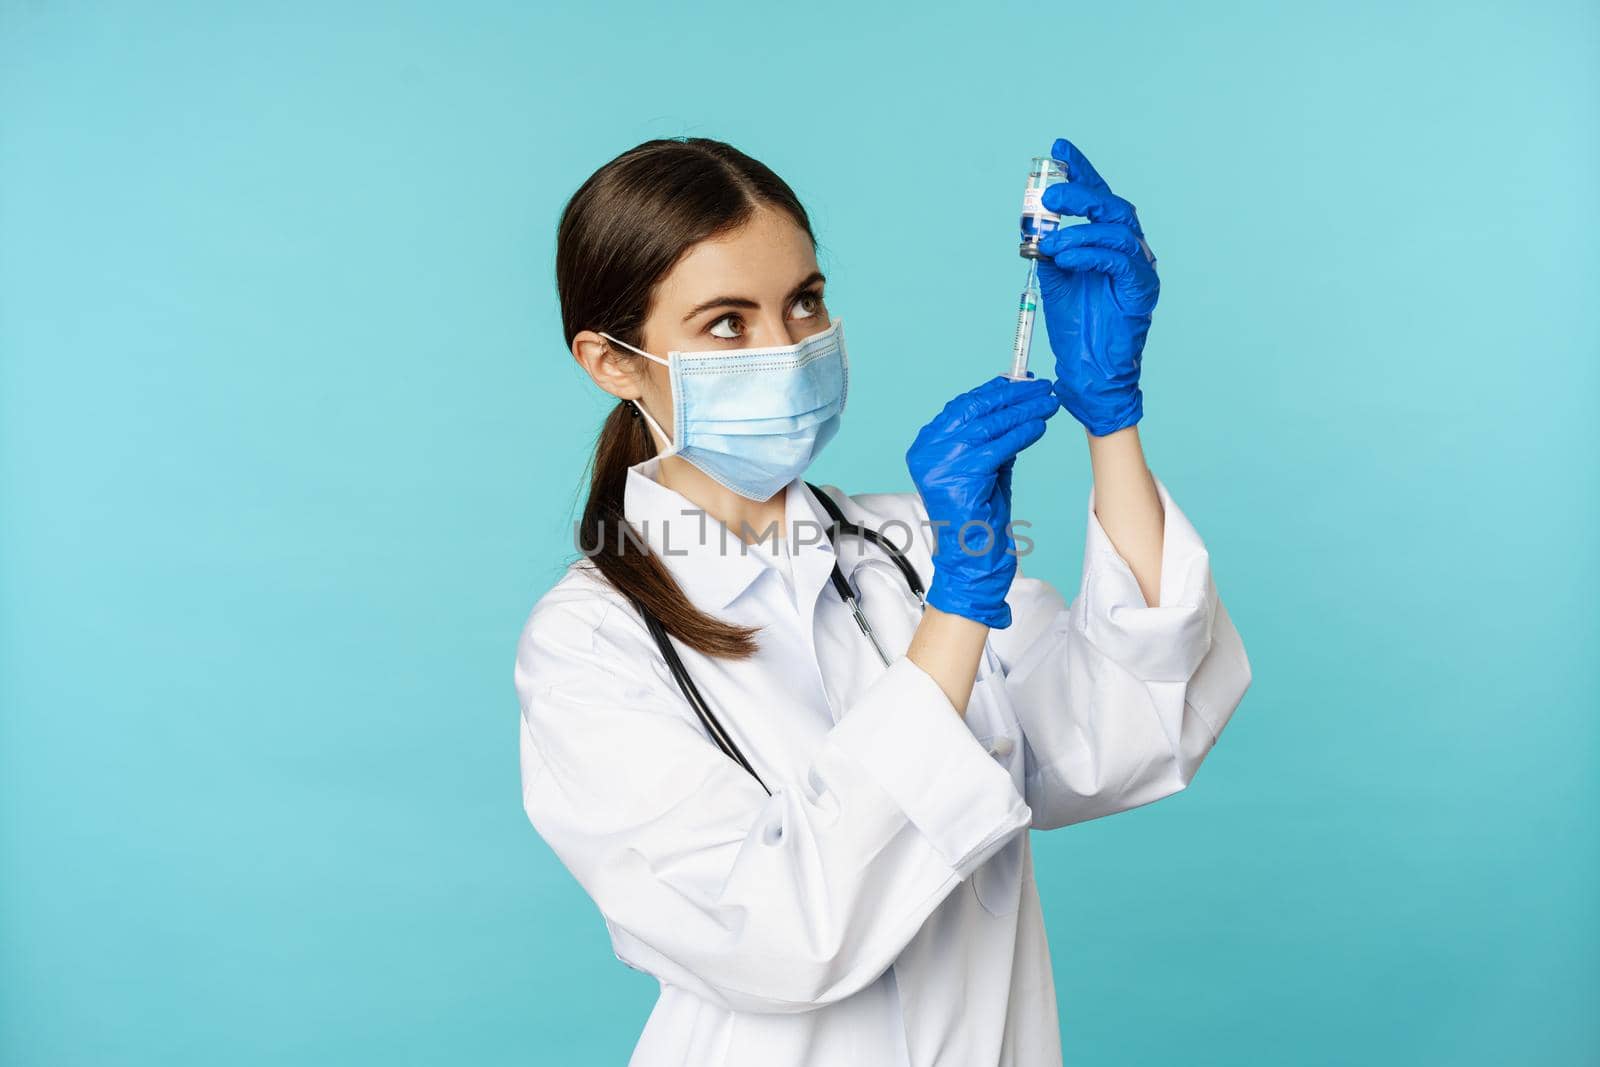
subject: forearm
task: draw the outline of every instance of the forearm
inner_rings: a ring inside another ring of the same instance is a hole
[[[1138,582],[1147,606],[1159,606],[1164,515],[1156,487],[1147,466],[1136,426],[1130,426],[1102,437],[1087,434],[1094,482],[1095,514],[1113,545],[1129,566]]]
[[[927,604],[907,652],[907,657],[933,679],[959,713],[964,716],[971,694],[989,627],[965,617],[944,612]]]

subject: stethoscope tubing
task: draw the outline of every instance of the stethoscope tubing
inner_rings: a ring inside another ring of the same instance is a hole
[[[770,797],[771,791],[716,717],[687,670],[664,627],[637,598],[629,594],[629,598],[642,617],[678,686],[715,743],[756,779]],[[830,542],[836,545],[839,533],[860,537],[884,550],[900,571],[919,602],[925,602],[925,589],[921,580],[901,551],[879,532],[848,521],[836,503],[819,488],[808,482],[807,487],[830,516],[831,525],[826,532]],[[871,644],[885,667],[892,662],[862,610],[857,596],[835,561],[829,578],[834,589],[849,609],[858,627]]]

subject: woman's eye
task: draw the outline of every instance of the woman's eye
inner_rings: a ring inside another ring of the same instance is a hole
[[[737,315],[728,315],[718,320],[710,327],[709,332],[714,336],[723,339],[736,339],[742,335],[742,326],[738,332],[719,332],[718,328],[727,323],[739,321]]]
[[[736,340],[746,336],[743,322],[738,314],[729,314],[713,322],[707,331],[711,336],[725,340]],[[815,317],[821,310],[823,303],[822,295],[817,292],[806,292],[797,297],[793,306],[795,310],[793,317],[799,319]]]

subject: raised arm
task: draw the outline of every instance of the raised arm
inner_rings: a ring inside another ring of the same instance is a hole
[[[1115,194],[1075,145],[1058,138],[1051,153],[1066,165],[1069,181],[1047,188],[1043,204],[1056,213],[1087,217],[1086,224],[1061,227],[1041,240],[1039,272],[1045,319],[1055,360],[1054,393],[1087,433],[1093,476],[1081,586],[1070,607],[1050,584],[1020,577],[1009,592],[1019,624],[991,641],[1006,667],[1006,687],[1027,736],[1028,796],[1038,828],[1061,826],[1145,804],[1187,787],[1248,688],[1252,673],[1242,643],[1217,594],[1207,548],[1147,466],[1136,427],[1143,415],[1141,357],[1161,285],[1135,206]]]
[[[1136,426],[1128,426],[1103,437],[1087,434],[1095,492],[1095,514],[1108,540],[1134,574],[1147,606],[1159,603],[1163,546],[1164,512],[1156,485],[1148,468]]]

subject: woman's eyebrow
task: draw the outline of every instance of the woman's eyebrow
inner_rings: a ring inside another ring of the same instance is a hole
[[[682,319],[685,323],[707,310],[718,307],[734,307],[748,309],[759,309],[760,303],[745,297],[721,296],[702,302],[690,310]],[[814,284],[826,281],[826,277],[821,271],[815,271],[794,287],[788,295],[788,299],[792,299]]]

